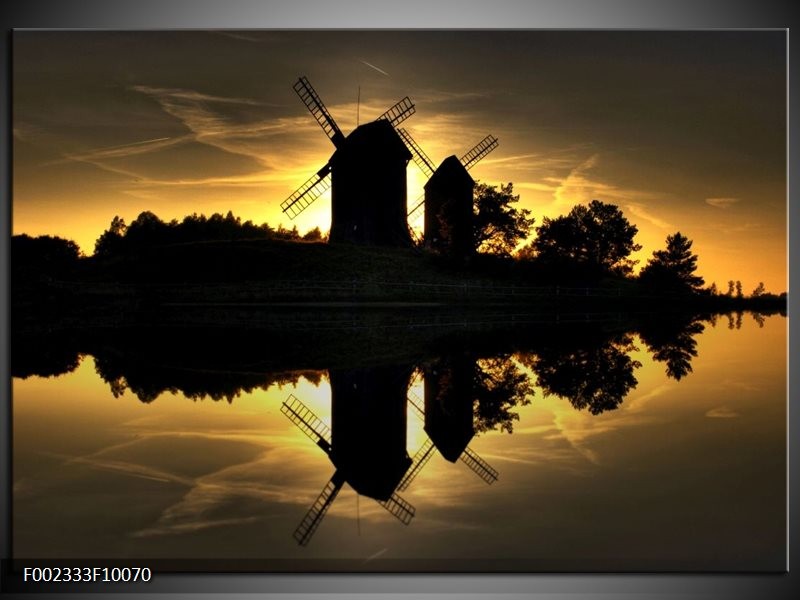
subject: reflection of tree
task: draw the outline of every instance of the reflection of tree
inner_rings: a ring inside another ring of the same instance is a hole
[[[12,376],[24,379],[33,375],[41,377],[53,377],[72,372],[79,366],[82,357],[76,350],[61,346],[56,342],[31,347],[21,342],[17,343],[12,342],[13,351],[10,355],[10,371]]]
[[[318,371],[264,372],[239,372],[224,370],[220,371],[182,368],[170,368],[155,364],[141,364],[138,360],[102,354],[95,358],[96,372],[108,384],[114,397],[120,397],[126,390],[130,390],[141,402],[150,403],[166,392],[174,394],[181,393],[186,397],[193,400],[201,400],[208,397],[215,401],[226,400],[230,403],[242,394],[248,394],[258,389],[264,390],[273,385],[295,384],[301,376],[318,385],[323,373]]]
[[[513,433],[513,421],[519,420],[519,414],[510,410],[516,406],[524,406],[529,404],[534,391],[527,375],[506,355],[492,358],[478,360],[475,364],[473,381],[474,385],[474,412],[476,433],[496,429]]]
[[[666,363],[666,372],[669,377],[679,380],[692,371],[691,362],[697,355],[695,336],[703,332],[705,328],[700,321],[690,317],[688,320],[680,319],[667,319],[655,321],[642,328],[640,336],[652,354],[654,360]]]
[[[590,413],[597,414],[617,408],[628,394],[638,383],[634,375],[634,369],[641,366],[640,362],[631,359],[628,353],[636,350],[631,337],[627,334],[610,339],[594,340],[588,345],[564,347],[546,346],[534,354],[525,356],[522,361],[533,370],[537,377],[537,382],[546,396],[555,395],[568,399],[577,410],[588,408]]]

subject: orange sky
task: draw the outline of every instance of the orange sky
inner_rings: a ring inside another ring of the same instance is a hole
[[[511,181],[538,223],[594,198],[618,205],[639,230],[641,264],[676,230],[693,239],[701,276],[723,288],[729,279],[740,279],[747,293],[762,280],[772,292],[786,291],[786,41],[784,32],[565,32],[561,31],[469,32],[250,32],[17,32],[13,40],[13,233],[58,235],[76,240],[87,255],[116,214],[129,222],[146,209],[167,220],[193,213],[232,212],[241,218],[305,230],[330,225],[330,200],[323,196],[292,222],[280,212],[279,203],[325,163],[334,149],[291,88],[300,75],[307,75],[345,135],[407,95],[416,103],[416,113],[403,124],[436,164],[450,154],[461,155],[491,132],[501,145],[472,170],[474,178],[492,184]],[[414,164],[408,164],[409,204],[421,194],[424,177]]]

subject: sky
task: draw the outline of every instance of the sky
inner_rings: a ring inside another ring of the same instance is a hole
[[[617,205],[638,229],[640,267],[676,230],[693,240],[700,275],[724,290],[728,280],[741,280],[746,294],[763,281],[770,292],[787,291],[786,34],[781,31],[270,31],[15,31],[12,40],[13,234],[58,235],[76,241],[87,256],[115,215],[129,223],[145,209],[168,221],[194,213],[232,212],[243,219],[275,226],[329,229],[330,197],[322,196],[293,221],[282,214],[278,205],[326,162],[334,148],[291,87],[300,76],[307,76],[345,135],[409,95],[417,112],[402,124],[436,164],[451,154],[461,156],[489,133],[499,138],[500,146],[470,170],[475,179],[493,185],[512,182],[521,207],[529,209],[538,224],[594,199]],[[426,177],[410,162],[407,171],[409,206],[420,196]]]

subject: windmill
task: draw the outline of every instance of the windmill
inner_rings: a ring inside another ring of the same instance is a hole
[[[405,475],[397,488],[398,493],[408,488],[433,455],[435,449],[439,449],[442,454],[448,461],[453,462],[459,459],[474,473],[489,485],[493,484],[497,479],[498,473],[491,465],[484,460],[471,448],[465,444],[455,458],[447,446],[443,445],[439,439],[441,448],[437,448],[436,444],[431,437],[428,437],[414,456],[412,466]],[[411,391],[408,398],[408,402],[413,408],[419,418],[427,421],[425,410],[421,406],[417,396]],[[435,431],[434,436],[438,438]]]
[[[293,219],[331,187],[331,218],[330,241],[396,246],[408,246],[412,244],[406,218],[406,167],[412,156],[394,128],[415,112],[414,103],[406,96],[372,122],[359,126],[345,137],[306,77],[300,77],[293,88],[334,146],[335,151],[326,164],[305,182],[281,204],[281,210]]]
[[[330,428],[298,399],[291,395],[282,405],[281,410],[302,432],[316,443],[328,456],[335,468],[334,473],[295,531],[294,537],[302,546],[307,544],[344,483],[348,483],[357,493],[374,499],[401,522],[407,525],[414,516],[415,508],[396,494],[396,489],[406,472],[415,465],[406,450],[406,390],[410,369],[403,367],[382,366],[358,369],[330,370],[332,420]]]
[[[433,163],[405,128],[397,130],[412,154],[412,158],[428,180],[425,186],[424,198],[415,205],[407,215],[412,220],[421,208],[425,207],[424,242],[430,247],[448,251],[456,256],[466,256],[472,252],[472,235],[471,231],[472,219],[474,181],[467,171],[499,145],[499,141],[492,135],[488,135],[460,158],[452,155],[443,160],[439,167],[434,170]],[[442,216],[447,224],[447,234],[443,231]]]

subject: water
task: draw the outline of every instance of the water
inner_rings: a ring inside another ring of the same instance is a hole
[[[146,335],[134,343],[119,334],[56,341],[43,352],[63,367],[14,365],[13,396],[13,550],[15,558],[121,559],[168,568],[283,570],[544,571],[782,571],[786,561],[786,318],[744,314],[665,326],[598,323],[514,327],[494,336],[492,328],[399,326],[365,338],[354,328],[325,337],[299,332],[291,349],[284,333],[262,334],[258,345],[204,334],[205,344],[176,331],[156,341]],[[291,394],[333,433],[310,437],[280,409]],[[329,482],[340,490],[311,534],[300,525]],[[404,491],[395,485],[416,466],[406,464],[430,438],[437,442]],[[400,495],[382,506],[375,496]]]

